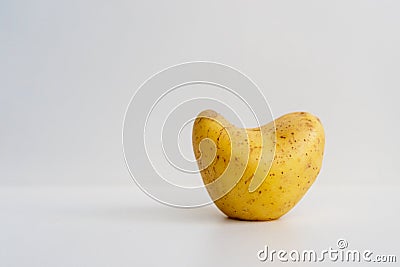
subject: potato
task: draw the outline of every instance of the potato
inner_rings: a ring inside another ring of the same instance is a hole
[[[230,218],[245,220],[272,220],[280,218],[295,206],[314,182],[321,169],[325,140],[323,126],[318,118],[306,112],[298,112],[287,114],[259,128],[245,129],[236,127],[214,111],[208,110],[199,114],[194,123],[193,130],[193,148],[204,183],[210,196],[220,210]]]

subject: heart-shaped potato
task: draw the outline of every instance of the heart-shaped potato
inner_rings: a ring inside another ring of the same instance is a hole
[[[193,147],[195,156],[208,192],[218,208],[230,218],[245,220],[274,220],[285,214],[298,203],[313,183],[321,169],[325,139],[323,126],[318,118],[306,112],[298,112],[287,114],[259,128],[245,129],[236,127],[214,111],[208,110],[199,114],[194,123],[193,130]]]

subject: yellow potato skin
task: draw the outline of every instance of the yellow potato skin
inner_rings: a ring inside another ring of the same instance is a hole
[[[193,149],[200,168],[207,167],[200,171],[204,182],[207,186],[220,177],[230,162],[239,168],[245,164],[245,169],[239,180],[229,192],[220,198],[217,192],[232,187],[232,182],[227,180],[220,184],[208,187],[208,192],[218,208],[230,218],[245,220],[272,220],[280,218],[296,205],[314,182],[321,168],[324,150],[325,138],[323,126],[318,118],[309,113],[303,112],[296,112],[287,114],[259,128],[247,129],[241,129],[237,128],[220,115],[213,111],[208,110],[199,114],[194,123],[193,130]],[[207,137],[216,144],[216,151],[209,149],[202,149],[200,144]],[[249,158],[241,156],[241,139],[246,141],[250,149]],[[253,192],[249,192],[249,185],[252,179],[259,180],[265,178],[261,185]],[[270,162],[267,155],[261,157],[261,131],[264,139],[263,148],[272,153],[275,145],[275,154],[270,154]],[[213,153],[215,159],[206,167],[202,161],[207,153]],[[258,165],[261,171],[255,174]],[[235,179],[234,174],[231,179]]]

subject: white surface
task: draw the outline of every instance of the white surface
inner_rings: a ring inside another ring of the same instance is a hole
[[[383,254],[398,253],[399,198],[398,153],[400,149],[399,105],[400,71],[400,1],[392,0],[301,1],[293,0],[261,1],[174,1],[35,0],[6,0],[0,2],[0,267],[19,266],[130,266],[160,265],[173,266],[250,266],[259,264],[255,254],[266,245],[274,249],[324,249],[335,244],[338,238],[347,238],[351,248],[370,249]],[[168,66],[194,60],[210,60],[233,66],[252,78],[266,95],[275,117],[296,110],[309,111],[320,117],[326,130],[326,145],[324,163],[317,183],[297,207],[279,221],[260,223],[247,223],[225,219],[213,206],[194,210],[179,210],[163,206],[148,198],[133,185],[125,166],[122,154],[121,135],[123,114],[134,91],[150,76]],[[112,185],[100,188],[92,185]],[[373,184],[383,186],[375,190]]]
[[[266,266],[272,263],[258,261],[256,253],[266,245],[273,249],[299,250],[308,249],[322,250],[331,247],[335,248],[337,239],[344,238],[349,242],[349,249],[368,249],[381,254],[396,254],[399,261],[398,241],[400,237],[399,196],[400,188],[396,187],[326,187],[317,185],[313,186],[304,199],[288,214],[277,221],[267,222],[246,222],[227,219],[213,206],[191,210],[170,208],[153,201],[137,189],[135,185],[124,187],[0,187],[0,266],[10,267],[15,266],[45,267],[64,266],[208,266]]]

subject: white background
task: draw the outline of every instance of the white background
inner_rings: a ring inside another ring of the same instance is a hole
[[[381,253],[395,253],[394,241],[399,238],[398,199],[394,196],[400,192],[396,165],[400,148],[398,118],[400,111],[397,92],[400,88],[400,2],[395,1],[164,1],[16,1],[0,2],[0,213],[0,266],[113,266],[138,266],[138,262],[192,265],[206,258],[208,263],[218,263],[257,264],[256,253],[265,244],[271,244],[275,249],[286,248],[324,249],[335,244],[337,238],[346,237],[360,248],[379,249]],[[121,136],[123,115],[133,93],[149,76],[168,66],[193,60],[216,61],[237,68],[254,80],[266,96],[276,117],[292,111],[308,111],[320,117],[326,129],[326,154],[321,174],[305,199],[288,215],[273,223],[253,224],[228,221],[212,207],[201,210],[177,211],[153,202],[137,190],[124,165]],[[154,254],[151,249],[159,249],[161,255]]]

